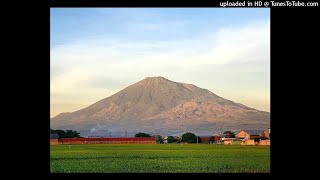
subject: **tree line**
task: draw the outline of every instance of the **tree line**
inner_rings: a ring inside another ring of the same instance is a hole
[[[201,143],[201,138],[193,133],[189,132],[185,133],[181,136],[181,139],[177,139],[172,136],[168,136],[167,138],[167,142],[170,143],[178,143],[182,142],[191,143]],[[58,134],[59,138],[74,138],[76,137],[81,138],[80,133],[76,131],[70,130],[65,130],[65,131],[60,129],[56,130],[50,129],[50,134]],[[135,137],[152,137],[156,138],[157,143],[163,143],[163,139],[162,136],[158,135],[151,136],[150,134],[140,132],[136,134],[135,133]],[[230,131],[226,131],[222,134],[225,134],[227,138],[234,138],[235,136],[236,135],[232,132]],[[209,140],[209,141],[213,142],[214,141],[214,137],[212,135]]]
[[[181,136],[181,139],[177,139],[172,136],[168,136],[167,139],[167,143],[179,143],[183,142],[190,143],[201,143],[201,138],[193,133],[189,132],[185,133]],[[163,143],[163,139],[162,136],[158,135],[151,136],[150,134],[140,132],[136,134],[135,133],[135,137],[152,137],[156,138],[157,142],[159,143]],[[235,138],[235,136],[234,132],[230,131],[224,131],[226,132],[222,133],[226,135],[226,138]],[[211,136],[209,140],[209,142],[214,142],[214,136]]]
[[[65,131],[60,129],[56,130],[50,129],[50,134],[58,134],[59,138],[74,138],[76,137],[81,138],[80,133],[76,131],[71,130],[67,130]]]

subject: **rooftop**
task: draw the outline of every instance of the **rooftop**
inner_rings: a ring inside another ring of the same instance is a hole
[[[251,135],[260,135],[261,132],[265,130],[242,130]]]

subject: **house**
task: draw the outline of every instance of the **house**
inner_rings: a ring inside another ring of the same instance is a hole
[[[256,145],[256,142],[255,144],[254,139],[243,139],[241,143],[241,145]]]
[[[270,146],[270,140],[260,140],[259,145],[262,146]]]
[[[168,139],[167,141],[168,137],[169,136],[165,136],[163,139],[164,144],[165,143],[168,143]]]
[[[58,138],[59,138],[58,134],[54,133],[52,134],[50,134],[50,145],[54,145],[59,144]]]
[[[232,145],[233,142],[233,138],[226,138],[223,140],[223,144],[226,145]]]
[[[259,142],[255,142],[255,140],[253,139],[243,139],[241,143],[241,145],[249,145],[264,146],[270,146],[270,141],[269,139],[265,140],[260,140]]]
[[[239,139],[251,139],[260,138],[264,135],[263,131],[264,133],[264,130],[241,130],[240,132],[236,134],[236,138]]]
[[[199,136],[199,142],[202,143],[209,144],[210,142],[210,140],[211,136]]]
[[[220,136],[220,140],[222,140],[222,141],[226,138],[226,134],[221,134]]]
[[[262,132],[262,137],[269,139],[270,139],[270,128],[268,128],[268,129]]]
[[[255,145],[266,146],[270,146],[270,128],[266,129],[268,130],[243,130],[239,132],[236,136],[237,139],[242,139],[242,141],[241,145]],[[259,141],[255,142],[254,138],[259,138]]]
[[[214,143],[217,144],[221,144],[221,136],[217,134],[215,134],[214,137]]]

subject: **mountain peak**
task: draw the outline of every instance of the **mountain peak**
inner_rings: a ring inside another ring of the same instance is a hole
[[[156,79],[161,80],[169,80],[161,76],[155,76],[153,77],[147,77],[143,80],[158,80]]]
[[[147,77],[140,81],[140,84],[154,84],[163,83],[174,82],[161,76],[155,76],[153,77]]]

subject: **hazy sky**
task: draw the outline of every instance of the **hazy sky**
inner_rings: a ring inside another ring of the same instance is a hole
[[[78,110],[94,103],[115,93],[131,84],[150,76],[162,76],[173,81],[189,83],[207,89],[224,98],[264,111],[270,111],[270,8],[265,8],[51,8],[51,26],[50,38],[51,42],[50,55],[50,85],[51,89],[50,96],[51,111],[50,116],[52,117],[62,112],[70,112]]]

